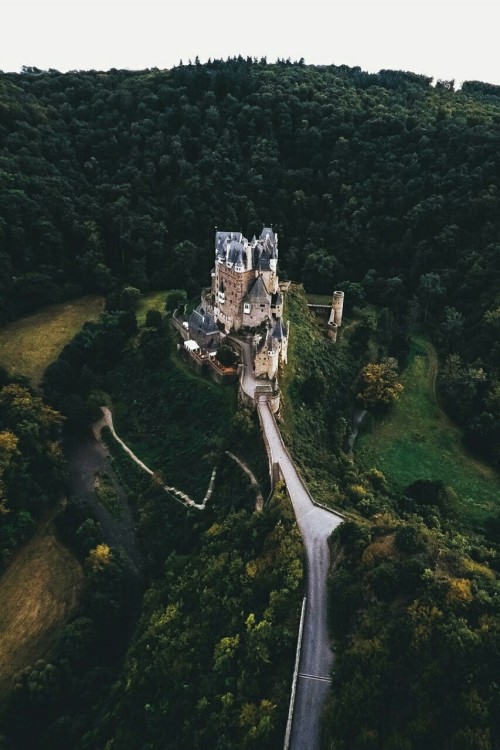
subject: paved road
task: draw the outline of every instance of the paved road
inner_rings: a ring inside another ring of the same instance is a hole
[[[299,528],[303,538],[306,558],[307,600],[294,715],[289,750],[316,750],[319,746],[319,732],[321,713],[328,693],[333,655],[330,648],[327,630],[327,599],[326,582],[329,565],[328,539],[332,532],[342,521],[341,517],[314,505],[285,448],[274,417],[264,397],[259,400],[258,407],[262,423],[271,451],[273,462],[279,462],[295,512]],[[240,342],[245,364],[242,387],[249,396],[254,396],[256,386],[263,383],[254,379],[250,344]]]
[[[290,745],[290,750],[316,750],[319,746],[319,728],[321,712],[329,689],[329,675],[333,660],[327,632],[327,601],[326,582],[329,565],[328,539],[332,532],[342,521],[341,517],[317,507],[312,502],[296,470],[285,449],[274,418],[266,401],[262,398],[258,407],[274,461],[279,462],[295,512],[304,543],[306,556],[307,600],[296,698]]]

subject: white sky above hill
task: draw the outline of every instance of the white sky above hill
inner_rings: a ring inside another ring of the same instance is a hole
[[[453,0],[352,0],[348,1],[238,0],[227,2],[203,0],[133,0],[66,0],[57,2],[42,0],[0,0],[0,71],[19,71],[23,65],[61,70],[168,68],[199,56],[201,61],[237,55],[267,58],[270,63],[278,58],[305,59],[306,63],[358,66],[372,73],[384,68],[407,70],[441,79],[455,79],[458,86],[463,80],[481,80],[500,85],[500,56],[497,51],[500,5],[496,0],[457,1]]]

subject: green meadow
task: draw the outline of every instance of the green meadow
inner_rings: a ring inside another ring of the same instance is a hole
[[[383,472],[389,482],[399,491],[417,479],[442,480],[457,493],[463,522],[472,524],[481,523],[500,509],[500,476],[489,467],[473,457],[463,446],[460,429],[449,420],[436,401],[435,384],[437,369],[437,357],[432,345],[423,338],[415,336],[412,340],[408,364],[400,379],[405,388],[402,396],[387,415],[375,421],[372,431],[361,432],[355,445],[355,456],[359,463],[367,469],[374,467]]]
[[[39,311],[0,328],[0,365],[12,374],[26,376],[35,387],[40,384],[45,369],[57,358],[64,346],[70,342],[86,321],[96,319],[104,308],[104,299],[100,296],[86,296],[79,299],[48,306]]]

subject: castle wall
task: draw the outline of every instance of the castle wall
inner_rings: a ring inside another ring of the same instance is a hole
[[[277,350],[272,357],[269,356],[267,346],[264,346],[264,348],[257,352],[255,359],[255,377],[260,378],[267,378],[271,380],[274,379],[278,369],[278,360],[279,354]]]
[[[244,326],[257,327],[266,321],[271,316],[270,305],[261,305],[251,304],[250,313],[242,313],[242,325]]]

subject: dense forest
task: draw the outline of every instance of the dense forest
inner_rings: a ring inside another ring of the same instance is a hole
[[[1,317],[6,320],[43,304],[87,292],[107,292],[122,281],[140,289],[182,287],[194,295],[209,277],[214,225],[256,232],[264,222],[273,222],[281,237],[281,267],[291,278],[302,279],[309,291],[328,292],[340,284],[354,301],[359,295],[389,310],[388,325],[396,328],[411,319],[432,330],[447,361],[441,384],[444,399],[465,428],[470,446],[498,461],[500,403],[497,373],[500,364],[498,283],[500,271],[499,185],[500,87],[467,81],[458,92],[451,83],[393,70],[370,75],[356,68],[266,62],[240,58],[161,70],[58,73],[33,69],[0,76],[0,175]]]
[[[140,328],[134,313],[141,291],[183,288],[193,300],[211,276],[213,227],[255,232],[272,222],[280,237],[280,275],[303,282],[308,292],[328,295],[335,287],[345,290],[348,322],[335,350],[304,324],[305,300],[290,295],[287,312],[296,324],[290,348],[291,366],[282,381],[285,439],[316,496],[352,514],[332,540],[331,631],[337,657],[323,743],[332,750],[442,750],[496,750],[499,746],[498,635],[499,514],[475,528],[465,524],[446,485],[427,475],[398,494],[378,469],[363,470],[346,451],[349,418],[356,405],[370,405],[370,378],[382,365],[390,375],[406,365],[410,335],[416,331],[431,340],[439,355],[438,402],[461,428],[466,450],[500,468],[500,87],[468,81],[456,92],[452,83],[396,70],[368,74],[359,69],[238,58],[161,70],[58,73],[34,68],[0,76],[0,321],[7,322],[48,303],[96,292],[106,295],[106,311],[97,323],[88,323],[44,374],[44,402],[22,380],[0,375],[0,501],[11,511],[1,517],[2,557],[6,562],[63,488],[62,460],[56,443],[63,419],[74,430],[94,418],[104,391],[119,403],[128,438],[191,492],[203,491],[215,455],[246,431],[245,451],[258,433],[249,414],[233,413],[233,396],[193,381],[174,363],[175,349],[160,309]],[[22,673],[3,717],[6,748],[107,747],[277,747],[282,740],[287,675],[281,663],[271,676],[270,652],[288,664],[294,647],[301,574],[299,545],[286,500],[279,494],[260,520],[228,466],[222,464],[221,507],[195,525],[180,507],[166,512],[157,488],[131,476],[147,583],[144,603],[120,550],[108,549],[90,510],[69,504],[58,520],[59,534],[81,560],[87,581],[76,617],[63,629],[51,658]],[[154,409],[180,432],[162,437]],[[196,652],[202,678],[183,681]],[[208,629],[212,646],[198,647]],[[232,578],[240,583],[233,591],[222,590]],[[200,424],[204,416],[212,428],[205,434]],[[185,469],[202,456],[195,473]]]

